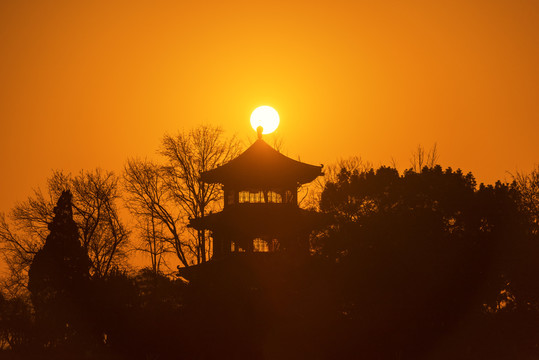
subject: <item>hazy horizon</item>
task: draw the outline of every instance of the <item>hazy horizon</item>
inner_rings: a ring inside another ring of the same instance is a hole
[[[538,163],[539,143],[533,136],[539,132],[539,61],[538,2],[388,2],[366,3],[283,2],[260,4],[243,2],[211,3],[162,2],[152,6],[139,2],[120,3],[98,2],[87,4],[58,1],[44,3],[31,1],[0,4],[0,60],[1,176],[0,212],[8,212],[17,201],[23,201],[57,169],[73,173],[98,167],[120,173],[128,157],[153,157],[163,135],[192,128],[200,124],[217,124],[246,142],[256,136],[249,124],[250,112],[259,105],[270,105],[278,111],[282,120],[276,134],[283,139],[285,154],[309,163],[328,164],[355,154],[376,165],[389,164],[394,158],[401,171],[409,166],[409,157],[419,143],[428,149],[437,142],[441,165],[473,172],[479,183],[508,179],[508,172],[529,171]]]

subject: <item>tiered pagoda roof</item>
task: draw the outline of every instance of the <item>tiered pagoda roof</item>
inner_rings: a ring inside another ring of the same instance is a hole
[[[281,228],[287,230],[293,228],[301,229],[307,227],[311,228],[315,226],[316,222],[320,220],[317,213],[313,211],[302,209],[296,206],[282,206],[282,204],[264,204],[264,206],[257,206],[261,204],[243,204],[243,206],[236,207],[232,207],[224,211],[208,214],[201,218],[190,219],[190,226],[196,229],[201,229],[234,231],[238,231],[254,226],[265,231],[269,231]]]
[[[259,138],[244,152],[236,158],[223,165],[211,170],[201,173],[201,179],[207,183],[219,183],[227,185],[237,185],[245,187],[252,186],[265,186],[270,187],[290,183],[304,184],[312,181],[317,177],[322,175],[322,166],[311,165],[298,161],[292,159],[275,150],[260,138]]]

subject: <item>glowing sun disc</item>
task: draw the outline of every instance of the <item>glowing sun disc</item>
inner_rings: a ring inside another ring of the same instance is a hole
[[[267,134],[271,133],[276,130],[278,126],[280,121],[278,112],[270,106],[260,106],[253,111],[250,118],[251,125],[256,132],[258,126],[262,126],[263,130],[262,134]]]

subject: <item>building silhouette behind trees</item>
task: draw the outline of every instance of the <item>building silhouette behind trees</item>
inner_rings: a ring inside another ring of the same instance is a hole
[[[202,173],[201,180],[207,184],[222,184],[224,206],[221,212],[190,219],[190,226],[200,231],[211,230],[213,239],[213,258],[218,259],[233,253],[295,252],[307,254],[309,250],[308,238],[318,214],[298,208],[297,191],[298,187],[313,180],[322,174],[322,166],[309,165],[289,158],[275,150],[265,142],[259,131],[259,138],[244,152],[234,159],[216,168]]]
[[[356,358],[379,359],[537,359],[539,339],[539,234],[537,230],[537,176],[517,178],[518,182],[478,186],[473,175],[429,163],[421,169],[398,170],[391,167],[354,166],[354,162],[346,162],[325,182],[316,213],[298,208],[297,188],[321,175],[322,167],[305,164],[283,156],[259,138],[244,152],[201,173],[199,188],[223,185],[222,208],[215,204],[216,213],[200,211],[189,220],[199,245],[210,240],[198,232],[210,233],[214,241],[211,261],[203,261],[199,249],[197,265],[181,267],[180,272],[166,277],[156,266],[133,273],[118,265],[99,276],[92,276],[91,263],[71,206],[81,201],[67,191],[61,193],[50,219],[44,245],[32,259],[28,287],[31,303],[2,291],[0,302],[0,357],[8,359],[128,359],[169,358],[206,359],[227,358],[250,359]],[[158,201],[167,196],[167,188],[150,187]],[[138,163],[131,169],[133,177],[144,173],[146,167]],[[164,175],[152,167],[148,181]],[[144,216],[153,213],[139,207]],[[155,201],[150,205],[158,207],[164,203]],[[155,224],[166,224],[156,217]],[[137,201],[148,199],[144,194]],[[137,183],[151,185],[152,181]]]

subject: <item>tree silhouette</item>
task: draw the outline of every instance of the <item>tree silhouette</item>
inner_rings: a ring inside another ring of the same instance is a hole
[[[358,333],[368,334],[370,339],[385,336],[388,344],[385,348],[409,357],[424,356],[429,349],[427,344],[436,342],[452,333],[457,326],[471,326],[470,314],[479,319],[487,311],[497,312],[519,298],[530,305],[531,296],[517,295],[516,284],[534,284],[529,275],[535,274],[529,253],[537,253],[526,231],[529,227],[519,211],[519,193],[506,184],[476,187],[475,178],[470,174],[434,166],[424,168],[419,172],[408,170],[402,176],[393,168],[382,167],[376,170],[362,171],[342,169],[336,181],[327,183],[321,198],[321,209],[335,218],[331,226],[315,238],[314,245],[318,254],[335,262],[340,286],[340,298],[349,326]],[[384,350],[379,345],[371,347],[374,354]],[[393,338],[382,334],[397,334]],[[477,345],[468,343],[462,347]],[[348,337],[348,344],[354,340]]]
[[[186,133],[180,133],[175,136],[165,135],[160,152],[167,160],[167,164],[164,168],[166,186],[170,190],[175,203],[182,208],[187,216],[193,218],[203,217],[211,210],[210,206],[215,206],[222,195],[220,187],[216,184],[208,184],[200,181],[200,174],[205,171],[213,169],[237,156],[240,150],[239,142],[234,137],[227,139],[223,139],[223,132],[221,128],[202,125]],[[208,259],[207,250],[209,249],[205,231],[196,231],[196,241],[195,252],[197,263],[204,262]]]
[[[320,222],[312,234],[310,257],[283,253],[265,254],[236,254],[186,269],[187,280],[164,275],[160,270],[165,251],[174,251],[186,266],[204,258],[198,233],[189,241],[182,232],[187,211],[180,207],[176,188],[184,183],[168,161],[165,165],[129,160],[124,177],[130,208],[139,222],[144,250],[152,254],[152,266],[133,274],[112,265],[105,276],[89,276],[96,273],[83,241],[101,236],[99,222],[106,218],[107,202],[95,202],[97,190],[110,187],[90,186],[92,177],[80,177],[80,187],[58,172],[52,180],[52,189],[62,189],[67,182],[81,198],[62,190],[53,212],[44,197],[32,196],[24,207],[18,206],[20,225],[42,241],[25,245],[17,234],[0,224],[5,255],[27,260],[31,264],[28,287],[35,312],[19,297],[4,291],[0,295],[0,355],[39,358],[137,359],[160,358],[354,358],[405,359],[506,358],[533,359],[538,357],[539,329],[539,239],[537,215],[538,184],[536,171],[528,175],[518,174],[512,184],[477,185],[472,174],[428,164],[402,173],[391,167],[374,168],[356,157],[329,166],[319,196]],[[184,158],[195,162],[194,154]]]
[[[151,268],[154,274],[159,274],[163,265],[166,266],[166,261],[165,256],[167,252],[167,242],[165,238],[163,238],[164,231],[164,227],[163,223],[157,220],[156,217],[151,216],[149,217],[143,217],[138,219],[138,226],[140,233],[140,246],[136,246],[135,249],[150,256],[151,264]]]
[[[411,170],[416,172],[420,172],[424,167],[433,168],[437,164],[439,159],[439,155],[436,142],[433,146],[428,152],[422,145],[418,145],[415,151],[413,151],[410,160]]]
[[[72,206],[72,194],[68,191],[63,191],[54,210],[54,217],[49,226],[50,233],[47,237],[43,248],[37,252],[30,267],[28,288],[31,294],[31,299],[35,309],[37,323],[45,345],[54,346],[65,339],[71,339],[83,333],[85,313],[88,309],[83,305],[88,292],[90,260],[80,241],[77,226],[73,219]]]
[[[32,313],[31,308],[23,299],[18,297],[7,299],[0,292],[0,349],[9,348],[13,350],[18,350],[27,348],[31,345],[32,331]]]
[[[165,157],[165,163],[160,165],[140,160],[129,160],[125,167],[124,182],[128,195],[128,205],[133,214],[138,217],[144,227],[151,222],[147,219],[152,218],[158,222],[153,224],[166,231],[157,233],[153,239],[161,239],[167,242],[167,248],[176,254],[183,266],[204,262],[209,258],[209,245],[204,231],[195,231],[185,228],[188,217],[195,218],[205,216],[210,210],[216,210],[217,202],[222,195],[220,187],[215,184],[208,184],[201,182],[199,177],[201,172],[212,169],[238,155],[240,147],[235,137],[225,138],[221,128],[203,125],[188,132],[180,133],[175,136],[165,135],[158,153]],[[185,239],[186,234],[191,236],[191,239]]]
[[[324,190],[326,184],[330,182],[336,182],[339,174],[343,169],[349,172],[357,171],[360,172],[371,170],[373,164],[364,160],[358,156],[353,156],[346,158],[341,158],[335,163],[324,166],[324,176],[317,177],[315,180],[310,183],[302,185],[298,191],[301,191],[304,199],[299,205],[304,208],[320,210],[320,204],[322,193]],[[301,197],[298,193],[298,199]]]
[[[521,202],[522,210],[529,215],[533,227],[532,231],[539,233],[539,166],[536,166],[529,174],[518,172],[513,176],[514,186],[521,195]]]
[[[0,213],[0,245],[3,251],[4,258],[9,268],[10,278],[6,287],[13,292],[27,287],[27,271],[37,251],[44,245],[49,229],[49,224],[52,220],[54,215],[53,209],[56,201],[61,195],[63,191],[69,189],[73,195],[73,216],[76,223],[83,246],[88,252],[91,262],[90,274],[94,277],[102,277],[107,276],[108,272],[115,267],[122,266],[127,256],[129,233],[119,216],[118,203],[120,196],[118,185],[118,179],[113,173],[97,169],[93,171],[82,171],[75,177],[56,170],[48,180],[47,193],[45,194],[39,189],[25,201],[17,204],[10,214],[8,219]]]
[[[126,203],[131,213],[137,218],[139,234],[142,239],[140,247],[144,253],[149,253],[152,259],[156,259],[161,254],[165,252],[174,253],[183,266],[189,266],[187,242],[183,239],[184,227],[183,214],[173,203],[170,193],[165,185],[163,174],[159,165],[145,160],[130,159],[125,166],[124,177],[124,185],[127,194]],[[148,231],[150,225],[152,231]]]

